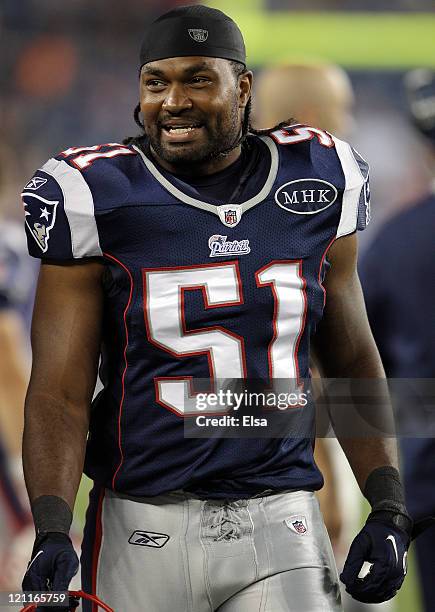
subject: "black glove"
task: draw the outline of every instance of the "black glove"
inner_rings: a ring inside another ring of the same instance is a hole
[[[346,591],[356,600],[366,603],[380,603],[391,599],[402,585],[407,571],[407,554],[411,541],[435,524],[435,517],[427,517],[414,523],[404,506],[387,501],[379,503],[369,516],[363,528],[357,535],[352,543],[340,578],[346,587]],[[385,506],[392,509],[385,511]],[[398,511],[393,510],[394,505]]]
[[[39,591],[43,592],[52,591],[67,591],[71,580],[77,572],[79,567],[79,560],[68,535],[56,532],[40,533],[36,538],[28,567],[23,579],[22,586],[23,591]],[[66,608],[54,608],[58,610],[67,610],[78,605],[73,599]],[[38,607],[38,611],[47,610],[52,610],[52,608]]]
[[[366,603],[378,603],[386,601],[392,598],[403,583],[407,570],[407,553],[411,539],[410,533],[390,522],[369,517],[363,528],[355,538],[352,543],[340,578],[346,587],[346,591],[359,601]]]
[[[346,591],[356,600],[366,603],[379,603],[391,599],[403,583],[407,569],[407,553],[411,540],[435,523],[435,517],[429,517],[414,524],[406,509],[403,488],[398,470],[391,465],[376,467],[369,475],[364,486],[364,495],[372,506],[372,510],[364,526],[352,543],[340,578],[346,587]]]

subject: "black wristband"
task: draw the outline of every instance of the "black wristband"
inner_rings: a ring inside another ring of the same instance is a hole
[[[375,469],[370,473],[366,481],[364,489],[364,495],[369,502],[372,508],[381,502],[388,500],[397,504],[401,504],[405,507],[405,500],[403,487],[398,470],[392,466],[383,466]]]
[[[72,521],[73,515],[69,506],[65,500],[57,496],[51,495],[43,495],[33,501],[31,508],[35,526],[36,534],[48,532],[59,532],[68,535]]]
[[[367,520],[389,521],[410,534],[412,533],[413,522],[406,509],[404,491],[398,470],[391,466],[382,466],[372,471],[368,477],[364,489],[364,494],[371,506],[372,510]]]

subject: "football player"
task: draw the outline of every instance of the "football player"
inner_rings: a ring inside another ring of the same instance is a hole
[[[367,164],[348,144],[317,128],[286,124],[258,134],[249,129],[252,74],[247,68],[244,41],[236,24],[219,10],[193,5],[168,12],[148,27],[140,53],[140,102],[134,114],[142,133],[122,144],[73,147],[47,162],[34,176],[34,188],[23,191],[25,217],[30,253],[42,259],[33,322],[33,367],[25,407],[24,470],[37,533],[31,561],[23,581],[24,590],[65,589],[79,565],[68,536],[74,502],[83,469],[96,482],[90,498],[82,551],[82,586],[122,612],[144,609],[158,611],[341,610],[340,593],[332,552],[314,492],[322,486],[322,477],[313,459],[314,406],[309,397],[309,355],[313,345],[328,377],[383,379],[384,373],[367,321],[356,269],[356,230],[365,228],[369,215]],[[412,524],[404,504],[395,444],[389,437],[342,437],[341,442],[360,486],[373,508],[365,525],[352,544],[342,577],[352,596],[365,602],[391,599],[403,581]],[[231,411],[232,400],[216,405],[217,393],[201,393],[204,379],[228,397],[221,381],[267,381],[289,391],[283,410],[260,410],[262,417],[246,436],[240,429],[256,419]],[[90,408],[100,352],[103,389]],[[374,417],[383,422],[386,410],[380,390]],[[200,401],[210,398],[208,411],[198,411]],[[272,426],[276,412],[281,432]]]

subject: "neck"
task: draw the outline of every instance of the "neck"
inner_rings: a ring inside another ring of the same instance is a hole
[[[231,151],[216,158],[202,162],[188,163],[172,163],[167,161],[157,154],[154,149],[150,145],[150,152],[155,161],[163,168],[173,174],[185,176],[205,176],[214,174],[225,169],[235,162],[241,156],[241,144]]]
[[[228,153],[219,156],[219,157],[202,162],[196,162],[193,164],[188,162],[184,163],[173,163],[169,162],[158,155],[150,145],[151,154],[157,163],[163,168],[169,172],[183,176],[207,176],[223,170],[239,159],[242,149],[241,145],[240,145]]]

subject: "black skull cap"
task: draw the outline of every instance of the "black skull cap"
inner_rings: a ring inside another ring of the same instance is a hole
[[[162,15],[149,25],[144,35],[140,53],[140,66],[153,61],[175,57],[198,56],[221,58],[236,61],[246,66],[246,52],[243,37],[237,24],[228,16],[220,10],[201,5],[191,5],[176,8]]]

